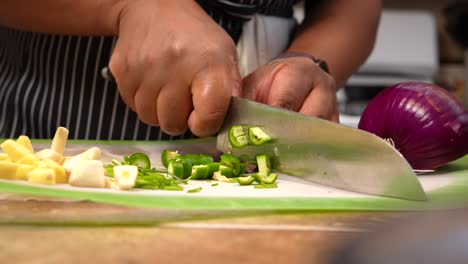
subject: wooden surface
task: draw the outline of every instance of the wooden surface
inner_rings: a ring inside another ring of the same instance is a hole
[[[367,232],[374,226],[403,217],[401,213],[396,213],[296,212],[277,214],[244,214],[239,216],[231,212],[195,212],[187,213],[178,211],[130,208],[85,202],[40,201],[18,198],[0,200],[0,263],[328,263],[346,245]],[[125,219],[126,225],[110,225],[90,226],[93,221],[103,223],[111,219]],[[53,224],[61,219],[62,225]],[[136,224],[130,226],[132,219]]]

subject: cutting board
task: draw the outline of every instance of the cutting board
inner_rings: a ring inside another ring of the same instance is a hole
[[[280,175],[278,182],[278,188],[266,189],[256,189],[252,186],[241,186],[236,183],[225,183],[221,182],[214,186],[209,181],[189,181],[182,191],[147,190],[135,189],[131,191],[122,191],[107,189],[73,187],[65,184],[51,186],[34,184],[21,181],[0,180],[0,192],[32,196],[44,200],[56,198],[62,198],[76,200],[83,200],[136,207],[151,208],[180,209],[209,209],[224,210],[228,209],[247,210],[272,210],[276,211],[289,210],[351,211],[362,210],[384,211],[395,210],[426,210],[468,207],[468,155],[434,172],[421,175],[418,178],[427,194],[428,200],[420,202],[361,194],[311,183],[286,175]],[[219,154],[215,148],[215,138],[151,142],[147,141],[69,141],[66,150],[66,155],[74,155],[94,146],[101,148],[103,162],[108,163],[114,158],[122,161],[123,156],[138,152],[149,154],[153,167],[161,167],[160,158],[161,153],[164,149],[179,150],[181,154],[194,153],[205,153],[215,155]],[[33,141],[36,150],[48,147],[51,141]],[[202,186],[202,191],[195,193],[190,193],[186,191]]]

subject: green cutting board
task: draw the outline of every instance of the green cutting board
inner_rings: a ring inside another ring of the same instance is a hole
[[[468,207],[468,156],[439,169],[435,172],[418,176],[421,183],[427,194],[428,200],[420,202],[391,198],[360,194],[305,182],[286,175],[280,175],[277,189],[255,189],[251,186],[242,186],[232,183],[220,183],[216,186],[204,181],[190,181],[183,191],[141,190],[123,191],[104,189],[72,187],[68,185],[41,185],[18,181],[0,180],[0,192],[32,196],[40,196],[44,199],[51,198],[66,198],[145,208],[178,209],[254,210],[285,211],[289,210],[332,211],[355,211],[426,210]],[[182,153],[206,153],[216,155],[214,138],[158,142],[126,141],[68,141],[66,155],[74,155],[94,146],[100,147],[103,153],[103,161],[108,162],[113,158],[121,160],[124,155],[129,155],[136,152],[143,152],[149,155],[155,167],[160,166],[160,154],[163,149],[178,150]],[[47,147],[50,141],[34,141],[35,150]],[[202,191],[197,193],[190,193],[186,191],[198,187],[202,187]]]

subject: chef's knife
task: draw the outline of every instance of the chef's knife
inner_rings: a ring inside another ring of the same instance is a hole
[[[385,141],[370,133],[321,119],[274,107],[237,97],[232,97],[227,115],[223,125],[217,137],[217,149],[225,153],[229,153],[249,159],[255,159],[255,155],[266,154],[272,156],[272,168],[281,173],[301,178],[308,181],[337,188],[368,194],[393,197],[411,200],[426,200],[426,194],[411,167],[397,150]],[[247,146],[239,148],[230,145],[228,131],[233,125],[260,126],[275,140],[260,146]]]

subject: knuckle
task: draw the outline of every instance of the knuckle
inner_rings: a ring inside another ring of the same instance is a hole
[[[231,42],[225,41],[220,41],[218,42],[212,42],[202,47],[201,52],[201,57],[209,62],[221,62],[221,61],[225,62],[226,60],[230,63],[237,65],[237,60],[238,62],[236,47]]]
[[[158,51],[153,49],[154,50],[148,51],[142,51],[140,54],[138,62],[137,61],[138,64],[143,66],[148,69],[149,68],[150,69],[154,67],[159,63],[160,59],[160,55]]]
[[[187,53],[187,45],[183,43],[180,41],[173,41],[169,49],[169,53],[172,59],[173,58],[179,58],[183,56]]]
[[[115,78],[119,78],[117,77],[124,75],[128,68],[127,62],[121,54],[117,52],[114,52],[110,60],[109,64],[109,68]]]
[[[290,96],[284,96],[281,98],[276,98],[272,100],[271,105],[284,109],[290,110],[294,110],[293,107],[293,98],[290,98]]]

